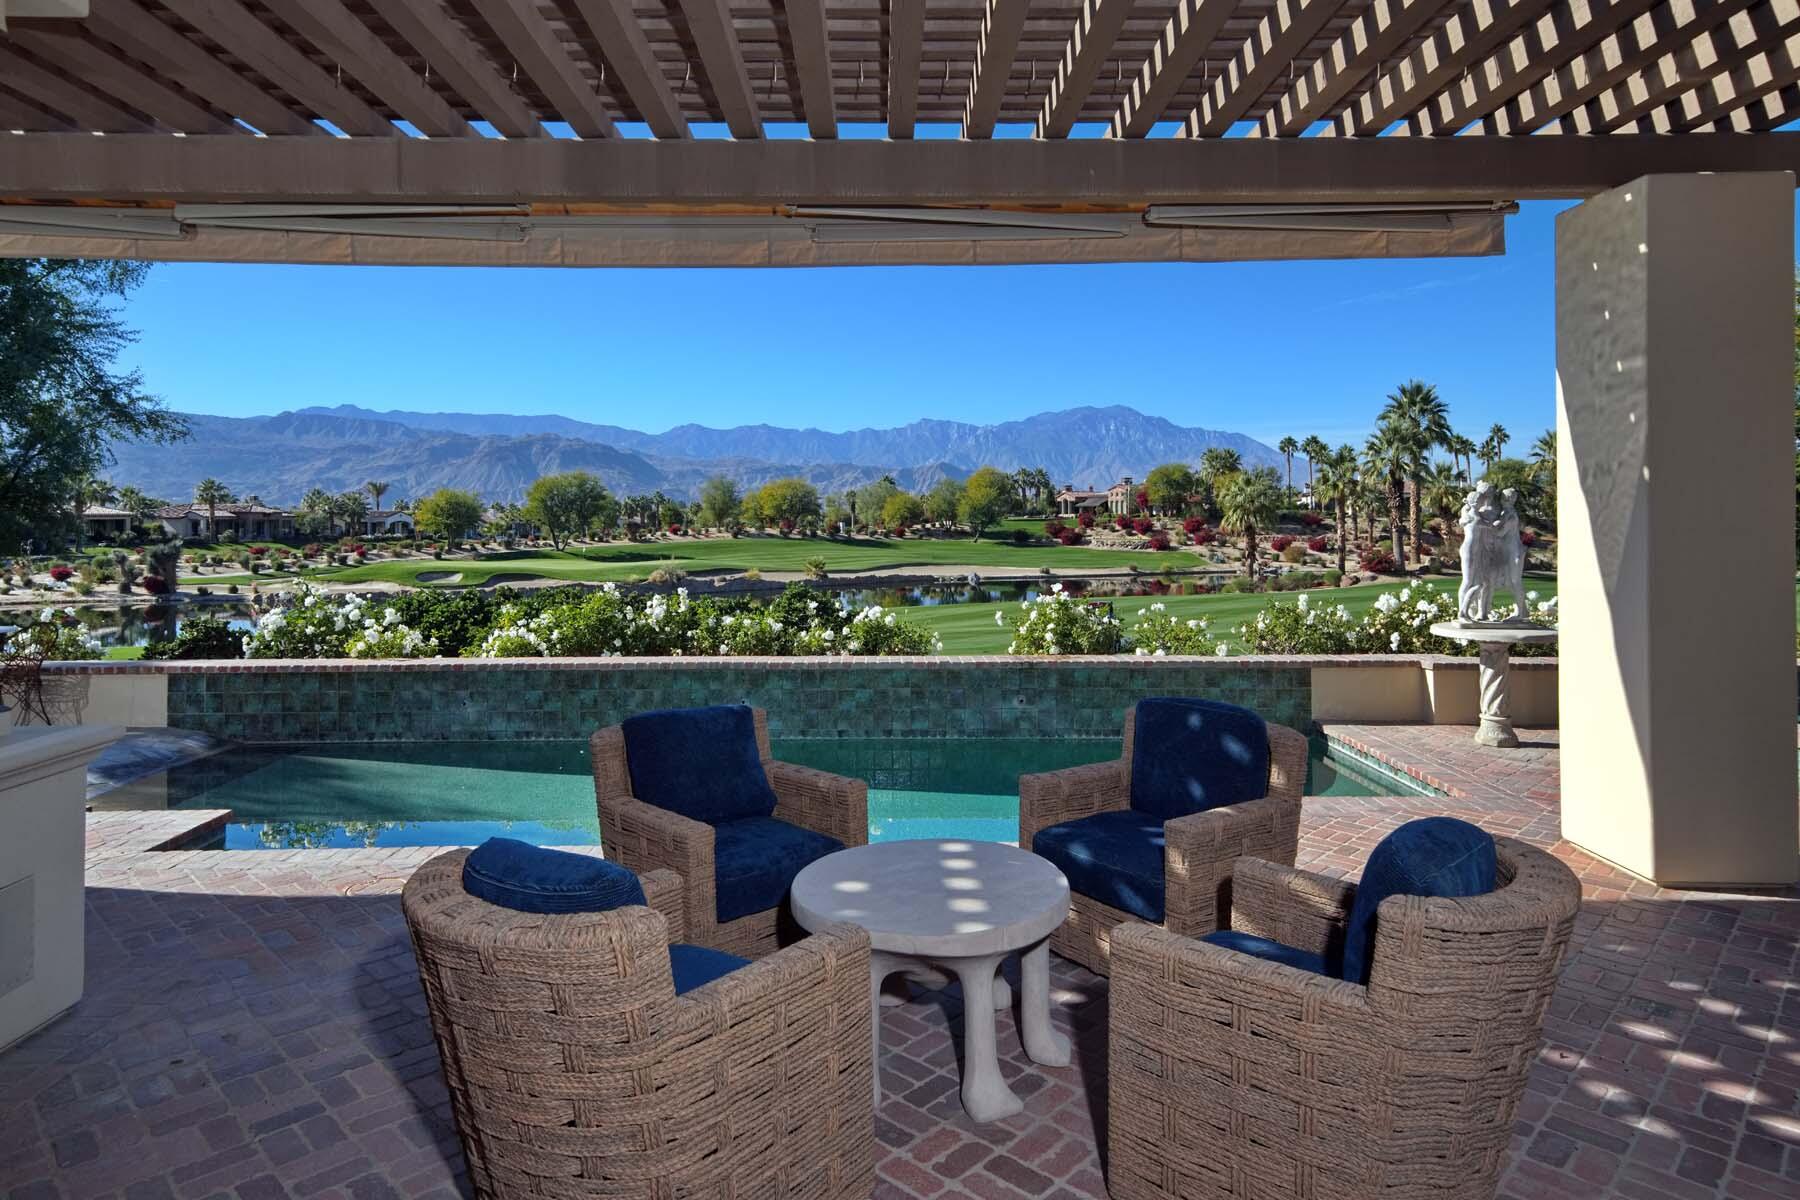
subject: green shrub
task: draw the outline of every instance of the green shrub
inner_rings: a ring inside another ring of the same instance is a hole
[[[1016,622],[1008,653],[1019,655],[1100,655],[1121,653],[1132,647],[1117,619],[1104,608],[1084,602],[1069,594],[1060,583],[1027,605],[1022,618]],[[996,610],[996,622],[1005,623],[1002,614]]]
[[[151,643],[145,647],[143,658],[155,660],[234,659],[242,657],[246,632],[231,627],[224,619],[203,616],[184,621],[173,640]]]
[[[1335,568],[1324,570],[1321,577],[1324,586],[1330,588],[1336,588],[1342,583],[1343,573]]]

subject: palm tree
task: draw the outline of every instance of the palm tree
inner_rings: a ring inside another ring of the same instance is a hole
[[[134,524],[146,524],[160,506],[157,501],[132,484],[119,488],[117,499],[119,506],[131,514]]]
[[[1462,478],[1465,484],[1472,483],[1473,459],[1478,449],[1474,441],[1463,435],[1452,433],[1448,449],[1463,471]]]
[[[369,507],[360,490],[346,491],[331,501],[331,511],[333,516],[343,520],[346,533],[355,536],[360,535]]]
[[[1300,451],[1307,457],[1308,471],[1308,490],[1311,494],[1315,481],[1315,464],[1321,464],[1333,454],[1324,440],[1316,435],[1310,435],[1301,441]],[[1318,497],[1312,496],[1311,507],[1316,509],[1319,505]]]
[[[1458,469],[1450,463],[1438,462],[1432,464],[1423,478],[1421,488],[1423,506],[1434,516],[1444,521],[1447,529],[1461,502],[1463,491],[1458,475]]]
[[[1280,508],[1280,499],[1273,468],[1262,468],[1251,472],[1237,472],[1224,477],[1220,482],[1217,495],[1221,513],[1220,528],[1228,533],[1244,536],[1246,574],[1254,580],[1256,573],[1256,541],[1258,528],[1266,528],[1274,524]]]
[[[1423,562],[1421,531],[1421,490],[1426,469],[1426,458],[1433,447],[1448,447],[1453,436],[1448,421],[1448,409],[1433,386],[1418,380],[1410,380],[1390,394],[1378,420],[1385,422],[1391,419],[1410,428],[1414,436],[1408,439],[1408,454],[1403,473],[1405,486],[1409,499],[1409,537],[1414,557]],[[1403,568],[1407,563],[1402,554],[1397,560]]]
[[[1396,564],[1404,570],[1407,561],[1403,512],[1408,468],[1421,452],[1422,438],[1417,427],[1397,414],[1387,413],[1381,420],[1365,445],[1364,455],[1367,471],[1384,482],[1391,536]]]
[[[1055,494],[1055,486],[1049,473],[1043,466],[1031,469],[1032,485],[1037,494],[1041,512],[1048,513],[1050,503]]]
[[[1220,447],[1212,447],[1203,452],[1199,461],[1197,473],[1216,507],[1218,490],[1226,478],[1242,471],[1242,459],[1236,450]]]
[[[219,505],[232,503],[235,498],[230,490],[220,481],[212,477],[206,477],[196,486],[194,494],[194,503],[206,505],[208,513],[208,536],[216,538],[218,533],[216,519],[216,513]]]
[[[1484,471],[1491,471],[1493,463],[1501,457],[1505,446],[1510,439],[1510,435],[1502,425],[1497,423],[1492,425],[1486,438],[1479,448],[1479,453],[1484,462]]]
[[[1300,443],[1290,435],[1282,438],[1277,446],[1277,451],[1283,454],[1286,464],[1286,489],[1289,494],[1293,492],[1292,483],[1292,460],[1294,455],[1300,448]]]
[[[1533,444],[1530,454],[1530,460],[1539,473],[1548,470],[1554,472],[1557,454],[1557,435],[1555,429],[1550,429],[1539,435]]]
[[[390,489],[391,485],[389,483],[370,480],[364,484],[364,488],[370,495],[373,509],[380,511],[382,498]]]
[[[1347,569],[1347,545],[1350,539],[1350,532],[1346,524],[1346,507],[1356,495],[1358,464],[1354,448],[1346,445],[1319,461],[1319,474],[1314,497],[1330,505],[1334,508],[1337,546],[1337,568],[1341,576]]]
[[[1377,541],[1376,517],[1386,500],[1386,489],[1382,480],[1372,473],[1359,471],[1355,496],[1355,505],[1359,519],[1367,518],[1367,545],[1373,549]]]

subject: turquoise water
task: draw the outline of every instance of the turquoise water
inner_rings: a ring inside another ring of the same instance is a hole
[[[492,835],[551,845],[593,844],[599,840],[586,742],[424,743],[237,748],[167,773],[169,807],[233,809],[234,818],[221,834],[226,850],[475,844]],[[870,840],[936,837],[1005,841],[1017,839],[1017,778],[1021,773],[1053,770],[1117,757],[1117,741],[1052,739],[799,739],[774,742],[777,758],[869,781]],[[1324,757],[1323,744],[1314,742],[1308,795],[1379,795],[1395,790]]]

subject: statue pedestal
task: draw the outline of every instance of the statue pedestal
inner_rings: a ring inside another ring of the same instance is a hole
[[[1434,635],[1477,644],[1479,648],[1480,723],[1474,738],[1478,744],[1501,748],[1517,747],[1519,742],[1510,719],[1509,653],[1514,644],[1554,642],[1558,636],[1555,630],[1523,622],[1470,623],[1455,621],[1435,623],[1430,629]]]

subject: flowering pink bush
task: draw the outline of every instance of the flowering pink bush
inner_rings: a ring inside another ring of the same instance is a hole
[[[1092,528],[1095,522],[1094,515],[1089,511],[1084,511],[1078,515],[1077,520],[1078,526],[1084,530]]]
[[[73,576],[74,572],[69,566],[54,566],[49,570],[49,574],[52,580],[59,582],[65,582]]]
[[[681,531],[681,525],[678,523],[670,523],[667,527],[667,532],[671,534],[679,534]]]
[[[143,577],[140,582],[144,592],[150,595],[165,595],[171,590],[169,582],[159,575],[151,574]]]
[[[1269,547],[1274,553],[1280,553],[1297,540],[1293,535],[1281,534],[1270,538]]]
[[[1149,546],[1154,551],[1166,551],[1170,549],[1171,543],[1167,534],[1159,530],[1150,535]]]
[[[1309,528],[1316,528],[1323,523],[1325,517],[1321,513],[1309,511],[1302,511],[1298,516],[1300,523]]]
[[[1150,533],[1154,527],[1154,523],[1146,518],[1140,517],[1132,520],[1131,525],[1132,531],[1141,536]]]
[[[1529,547],[1534,546],[1537,541],[1537,536],[1535,532],[1527,529],[1522,529],[1520,535],[1522,545]]]
[[[1391,552],[1376,549],[1363,552],[1360,562],[1360,568],[1365,572],[1380,574],[1391,574],[1397,570],[1396,560]]]
[[[1212,529],[1204,526],[1192,534],[1193,544],[1202,546],[1212,544],[1217,541],[1217,533]]]
[[[1147,490],[1143,489],[1139,489],[1134,495],[1135,502],[1139,508],[1147,510],[1149,507],[1149,499]]]
[[[1329,539],[1324,536],[1317,536],[1308,540],[1307,545],[1308,550],[1317,553],[1323,553],[1329,549]]]
[[[253,556],[261,557],[267,553],[267,546],[249,546],[247,552]]]
[[[1046,535],[1052,538],[1060,538],[1062,534],[1067,528],[1066,524],[1059,519],[1052,519],[1045,523],[1044,528]]]
[[[1081,530],[1064,528],[1057,536],[1058,541],[1065,546],[1080,545],[1083,540]]]
[[[1207,528],[1207,523],[1204,518],[1197,516],[1187,517],[1183,522],[1182,527],[1184,532],[1190,535],[1194,535]]]

